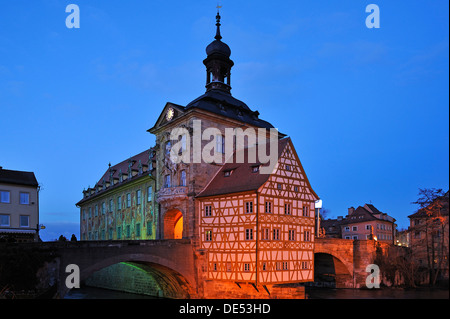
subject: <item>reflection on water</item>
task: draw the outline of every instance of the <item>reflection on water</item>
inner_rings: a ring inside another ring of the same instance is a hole
[[[432,288],[434,289],[425,288],[411,289],[391,289],[387,288],[383,289],[344,289],[318,288],[306,287],[306,293],[309,299],[449,299],[449,290]],[[83,287],[79,289],[73,289],[68,293],[66,295],[64,299],[160,299],[155,297],[130,293],[91,287]]]
[[[64,299],[158,299],[160,298],[144,295],[142,295],[124,292],[111,290],[85,286],[78,289],[73,289],[67,293]]]
[[[368,289],[343,289],[321,288],[308,288],[305,289],[309,299],[449,299],[449,290],[434,288],[401,289],[394,288]]]

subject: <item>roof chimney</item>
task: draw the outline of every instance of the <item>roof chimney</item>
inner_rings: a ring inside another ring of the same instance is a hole
[[[350,215],[354,213],[355,209],[354,207],[350,207],[349,209],[348,207],[348,215]]]

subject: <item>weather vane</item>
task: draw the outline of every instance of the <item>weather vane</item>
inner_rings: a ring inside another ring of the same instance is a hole
[[[219,13],[219,9],[222,8],[222,7],[218,1],[217,7],[216,7],[218,10]]]

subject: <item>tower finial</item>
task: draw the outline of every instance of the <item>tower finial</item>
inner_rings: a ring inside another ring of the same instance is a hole
[[[216,22],[217,29],[215,39],[217,40],[221,40],[222,38],[221,34],[220,33],[220,25],[221,27],[220,21],[221,17],[219,11],[220,7],[221,8],[223,7],[219,5],[217,5],[217,9]]]

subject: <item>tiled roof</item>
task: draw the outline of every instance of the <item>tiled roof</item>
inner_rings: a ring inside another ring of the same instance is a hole
[[[36,187],[38,186],[38,183],[35,176],[33,172],[18,171],[12,170],[8,170],[1,168],[0,169],[0,183],[13,184],[20,185],[24,185]]]
[[[131,164],[131,170],[134,172],[139,172],[139,164],[143,165],[143,172],[145,173],[148,169],[148,164],[150,153],[154,149],[150,148],[119,163],[115,165],[108,168],[103,175],[94,186],[93,188],[90,188],[86,191],[89,195],[80,200],[76,205],[83,203],[84,201],[89,200],[111,189],[111,187],[117,187],[142,176],[144,175],[137,174],[128,180],[128,173],[130,162]],[[106,189],[102,189],[97,192],[90,194],[91,191],[99,187],[103,187],[103,180],[106,183],[110,183]],[[124,175],[122,183],[118,183],[120,176],[120,172]],[[115,182],[111,184],[111,176]]]
[[[204,197],[249,191],[255,191],[265,183],[271,174],[262,174],[259,172],[253,172],[252,168],[262,164],[258,161],[255,163],[249,163],[248,158],[248,149],[245,149],[244,156],[244,163],[235,163],[237,160],[233,160],[233,163],[227,163],[223,165],[205,188],[197,197]],[[278,141],[278,159],[290,139],[289,138],[285,138]],[[236,152],[235,152],[232,159],[236,159]],[[229,176],[224,175],[226,172],[230,172]]]

